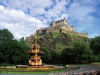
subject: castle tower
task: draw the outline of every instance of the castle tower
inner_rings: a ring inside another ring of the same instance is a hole
[[[55,22],[54,21],[52,22],[53,26],[55,26]]]
[[[50,24],[50,28],[55,26],[55,22],[54,21]]]
[[[68,25],[68,21],[67,23],[65,16],[64,18],[64,24]]]

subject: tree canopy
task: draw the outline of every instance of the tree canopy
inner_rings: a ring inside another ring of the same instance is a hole
[[[41,54],[41,58],[43,62],[48,63],[51,61],[51,56],[49,50],[44,47],[42,47],[41,46],[40,51],[44,52],[44,54]]]

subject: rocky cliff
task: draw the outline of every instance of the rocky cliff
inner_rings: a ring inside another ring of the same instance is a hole
[[[76,35],[71,35],[64,33],[53,33],[43,34],[37,33],[37,38],[38,36],[37,41],[37,42],[40,46],[41,47],[45,47],[50,51],[55,50],[53,51],[60,52],[65,48],[68,47],[72,46],[71,45],[70,43],[73,41],[78,40],[82,40],[86,42],[90,41],[89,40],[89,38],[88,37],[84,37]],[[26,40],[25,40],[27,45],[31,47],[31,44],[34,43],[34,35],[30,35],[32,36],[26,38]]]

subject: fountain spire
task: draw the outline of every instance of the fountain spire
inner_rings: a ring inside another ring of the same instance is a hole
[[[36,48],[37,40],[37,36],[35,32],[35,46]]]

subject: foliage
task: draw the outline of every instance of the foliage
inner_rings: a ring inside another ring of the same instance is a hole
[[[41,58],[43,62],[48,63],[51,61],[51,56],[49,50],[48,51],[45,47],[41,47],[40,50],[40,52],[44,52],[44,54],[41,54]]]
[[[15,51],[16,52],[13,52],[11,61],[14,63],[18,63],[25,64],[27,62],[28,64],[29,54],[28,56],[27,51],[31,50],[30,49],[30,47],[29,47],[24,43],[22,41],[18,41],[17,44],[18,45],[14,45],[12,46]],[[16,60],[15,61],[15,59],[16,59]]]
[[[20,40],[20,41],[25,43],[24,37],[23,36]]]
[[[58,52],[63,50],[63,49],[67,47],[68,46],[63,46],[59,41],[56,45],[56,51]]]
[[[72,48],[66,48],[64,49],[63,50],[61,54],[61,58],[64,63],[71,63],[75,60],[75,56],[72,52],[71,54]]]
[[[4,40],[2,39],[8,40],[12,40],[14,37],[12,33],[7,29],[2,29],[4,30],[0,30],[0,41],[1,39]]]
[[[83,41],[75,41],[71,43],[73,46],[72,50],[71,50],[73,53],[75,57],[75,61],[79,61],[80,63],[84,60],[88,60],[91,61],[92,57],[92,51],[89,46],[89,44]]]
[[[9,56],[8,52],[10,51],[10,45],[12,45],[12,42],[11,42],[14,37],[11,32],[7,29],[2,29],[4,30],[0,30],[0,60],[1,64],[3,61],[8,63],[9,61],[9,59],[7,59]]]
[[[75,37],[75,35],[70,35],[70,37]]]
[[[50,51],[51,56],[52,60],[51,58],[51,63],[62,63],[62,61],[60,55],[59,53],[58,55],[58,53],[54,51]]]
[[[89,42],[90,43],[90,47],[92,50],[94,55],[98,55],[100,52],[100,36],[96,36],[95,38],[91,38]]]
[[[66,48],[63,50],[61,55],[62,59],[63,62],[68,63],[80,62],[80,64],[83,60],[87,60],[91,61],[92,57],[92,50],[90,48],[88,43],[81,41],[75,41],[70,44],[74,47],[70,48]]]
[[[0,67],[1,66],[15,66],[13,64],[5,63],[1,63]]]
[[[91,65],[100,65],[100,62],[93,62],[91,63],[89,64]]]
[[[4,30],[0,30],[0,35],[1,33],[0,37],[1,35],[0,40],[0,63],[4,63],[2,62],[8,63],[12,63],[12,64],[20,62],[18,63],[24,63],[28,61],[28,56],[27,51],[31,48],[29,47],[25,44],[23,36],[20,40],[20,41],[13,39],[14,38],[12,33],[7,30],[8,29],[2,29]]]
[[[60,35],[62,33],[54,33],[53,35],[53,39]]]
[[[63,34],[72,38],[73,37],[75,37],[75,35],[71,35],[66,33],[63,33]],[[77,36],[76,35],[76,37],[77,37]]]

